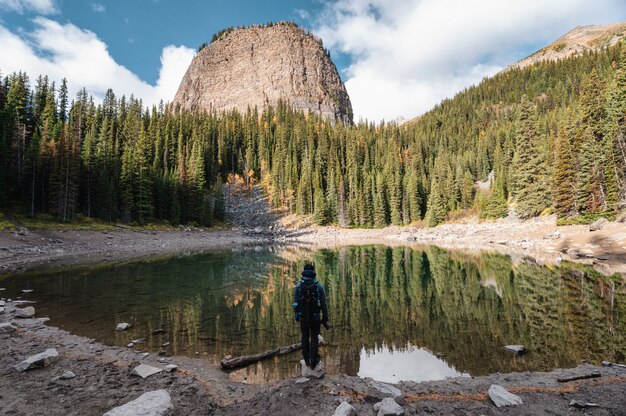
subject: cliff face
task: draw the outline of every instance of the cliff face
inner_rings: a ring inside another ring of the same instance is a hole
[[[612,24],[600,25],[580,26],[575,28],[558,39],[546,47],[536,52],[530,56],[516,63],[509,66],[505,70],[516,68],[523,68],[538,62],[547,61],[554,61],[572,56],[581,54],[585,52],[605,47],[614,45],[626,37],[626,22]]]
[[[294,25],[284,23],[266,27],[252,27],[229,30],[200,51],[193,60],[182,81],[172,104],[174,109],[183,108],[192,111],[207,111],[220,113],[234,108],[241,112],[256,106],[260,111],[283,100],[293,107],[346,123],[352,121],[353,114],[350,99],[335,67],[319,40]]]

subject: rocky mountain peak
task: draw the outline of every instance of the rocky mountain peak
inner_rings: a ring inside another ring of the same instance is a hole
[[[181,83],[172,104],[173,109],[181,108],[193,111],[204,111],[220,113],[234,109],[243,112],[255,107],[260,111],[270,106],[274,106],[281,100],[289,104],[292,108],[309,112],[346,123],[352,122],[353,115],[351,103],[345,87],[329,54],[324,48],[320,39],[292,23],[285,23],[230,29],[220,32],[209,45],[203,46],[194,58]]]
[[[505,70],[516,68],[523,68],[536,63],[544,61],[554,61],[572,56],[579,55],[585,52],[602,48],[614,45],[626,37],[626,22],[612,24],[598,25],[578,26],[547,46],[518,62],[507,67]]]

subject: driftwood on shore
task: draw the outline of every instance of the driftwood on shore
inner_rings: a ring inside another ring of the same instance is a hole
[[[301,342],[287,346],[277,348],[260,353],[232,358],[228,356],[221,360],[220,364],[223,370],[232,370],[238,368],[245,367],[251,364],[277,356],[285,355],[302,349]],[[323,339],[320,334],[319,339],[319,344],[323,345]]]
[[[598,371],[594,371],[594,372],[586,374],[568,377],[557,378],[558,383],[559,382],[568,382],[586,379],[596,378],[601,377],[601,373]]]

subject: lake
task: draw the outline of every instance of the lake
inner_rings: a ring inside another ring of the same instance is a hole
[[[538,266],[531,261],[514,261],[500,254],[468,255],[435,248],[360,246],[316,251],[297,248],[264,248],[227,250],[112,266],[24,274],[0,279],[3,297],[36,301],[37,316],[50,316],[50,324],[110,345],[125,346],[134,339],[145,338],[135,349],[155,353],[164,349],[168,355],[198,356],[217,364],[224,357],[255,353],[299,342],[299,326],[293,320],[292,293],[305,261],[314,261],[318,277],[327,291],[333,330],[322,332],[326,343],[321,352],[328,373],[343,373],[390,382],[435,380],[453,376],[475,376],[498,372],[549,370],[560,367],[574,367],[584,359],[597,363],[603,360],[624,363],[626,354],[626,283],[622,276],[605,277],[586,266],[563,264],[559,267]],[[299,373],[300,352],[276,358],[231,373],[231,379],[256,383],[291,377]],[[530,352],[520,357],[502,349],[508,344],[523,344]],[[114,331],[118,322],[130,322],[133,326],[125,332]],[[21,294],[22,289],[33,289],[33,293]],[[163,329],[164,333],[152,335],[155,329]]]

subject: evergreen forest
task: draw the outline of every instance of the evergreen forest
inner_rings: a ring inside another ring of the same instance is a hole
[[[65,79],[59,86],[43,75],[32,81],[26,73],[7,74],[0,83],[0,210],[27,216],[50,215],[63,222],[88,217],[104,221],[142,224],[156,222],[209,226],[224,218],[224,181],[233,174],[259,183],[266,191],[274,207],[310,217],[318,224],[337,224],[344,227],[379,227],[422,222],[430,227],[462,215],[477,214],[486,219],[506,216],[512,209],[521,219],[555,212],[562,223],[589,221],[600,216],[612,217],[626,207],[626,42],[622,44],[555,62],[545,62],[521,69],[509,69],[460,93],[407,124],[360,122],[354,125],[344,125],[292,110],[284,102],[263,112],[250,108],[246,113],[192,114],[163,105],[147,107],[133,97],[118,97],[110,89],[99,104],[83,90],[71,99]]]

